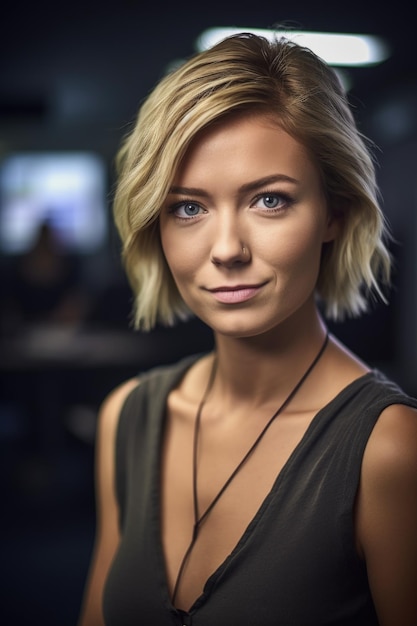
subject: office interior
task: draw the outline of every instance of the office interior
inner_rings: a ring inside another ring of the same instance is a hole
[[[149,368],[213,348],[211,332],[196,318],[169,328],[159,327],[148,333],[132,329],[132,296],[120,259],[120,242],[112,221],[112,196],[115,181],[114,156],[148,90],[170,69],[195,52],[197,37],[209,27],[272,28],[278,24],[309,31],[373,34],[386,42],[390,54],[380,63],[363,67],[339,67],[361,131],[373,142],[383,208],[393,236],[390,247],[396,262],[388,304],[377,300],[368,314],[359,319],[350,319],[328,326],[351,350],[398,382],[408,392],[417,396],[417,67],[411,6],[398,3],[388,11],[378,3],[351,2],[329,9],[328,3],[289,2],[223,3],[156,5],[130,0],[115,3],[73,2],[62,7],[48,1],[27,7],[9,6],[1,40],[0,123],[0,269],[1,275],[0,358],[0,458],[4,505],[2,515],[1,622],[12,625],[75,626],[94,541],[95,517],[94,482],[94,446],[98,410],[106,394],[120,382]],[[50,189],[43,196],[29,197],[31,189]]]

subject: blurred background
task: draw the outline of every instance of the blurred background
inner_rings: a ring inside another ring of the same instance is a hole
[[[0,455],[3,499],[0,620],[7,625],[75,626],[94,538],[95,511],[93,485],[94,441],[97,411],[106,393],[126,378],[155,365],[172,362],[189,353],[211,349],[211,332],[195,320],[171,329],[158,328],[150,334],[134,333],[130,325],[131,295],[119,261],[119,242],[111,221],[111,197],[114,180],[113,159],[122,138],[148,91],[170,68],[195,52],[197,37],[208,27],[269,28],[281,23],[300,30],[377,34],[388,44],[390,55],[382,63],[368,67],[339,68],[349,90],[349,96],[361,131],[375,143],[383,205],[395,239],[391,246],[396,262],[390,305],[376,303],[372,312],[361,319],[330,326],[340,339],[367,361],[395,379],[409,393],[417,395],[417,56],[415,50],[415,25],[410,9],[398,2],[388,10],[379,3],[353,1],[329,10],[327,2],[243,2],[233,9],[222,3],[160,5],[130,0],[115,3],[73,2],[62,5],[53,3],[9,4],[3,19],[0,74],[0,258],[1,283],[0,336]]]

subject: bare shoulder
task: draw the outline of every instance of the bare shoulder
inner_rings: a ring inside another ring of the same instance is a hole
[[[364,456],[364,467],[371,476],[385,478],[393,477],[396,473],[409,471],[417,478],[417,409],[403,404],[392,404],[381,413],[370,437]]]
[[[106,578],[120,539],[119,528],[119,514],[114,482],[115,466],[115,444],[117,427],[121,409],[128,395],[138,384],[138,379],[134,378],[122,383],[109,393],[103,402],[99,411],[96,440],[96,464],[95,477],[96,485],[97,525],[94,549],[84,592],[78,626],[104,626],[104,620],[102,610],[102,594]]]
[[[361,479],[356,508],[356,526],[359,549],[366,561],[370,587],[381,624],[389,626],[414,626],[417,622],[417,604],[415,600],[415,592],[417,585],[417,409],[401,404],[388,406],[381,414],[370,437],[364,454]]]
[[[122,407],[128,395],[139,383],[138,378],[134,378],[128,380],[114,388],[103,401],[98,414],[96,441],[96,451],[97,456],[96,460],[98,479],[102,478],[104,484],[108,487],[104,491],[109,491],[108,485],[112,486],[112,477],[114,470],[114,450],[117,428]]]
[[[140,384],[139,378],[134,377],[122,383],[116,387],[107,395],[102,404],[99,411],[98,428],[99,437],[105,436],[106,438],[114,433],[117,427],[119,416],[124,403],[131,391]]]
[[[362,467],[362,485],[365,492],[373,499],[380,498],[382,504],[396,501],[396,506],[400,505],[399,499],[408,492],[417,494],[417,409],[401,404],[394,404],[385,409],[379,417],[371,434],[365,450]]]

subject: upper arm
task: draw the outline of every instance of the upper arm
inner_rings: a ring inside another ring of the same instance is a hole
[[[96,517],[96,534],[94,548],[81,611],[79,626],[103,626],[102,603],[102,593],[109,569],[119,542],[119,513],[115,489],[115,448],[117,427],[121,408],[128,394],[138,383],[137,379],[132,379],[121,385],[108,395],[103,403],[99,412],[96,442],[95,465]]]
[[[417,411],[402,405],[393,405],[382,413],[369,440],[363,459],[361,482],[358,494],[356,517],[358,540],[366,562],[369,582],[379,620],[380,626],[417,626]]]

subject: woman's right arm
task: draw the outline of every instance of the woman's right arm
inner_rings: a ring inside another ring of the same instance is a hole
[[[115,488],[115,449],[116,435],[120,412],[127,395],[138,383],[138,379],[131,379],[113,390],[102,404],[98,418],[95,459],[96,520],[96,534],[94,547],[83,598],[78,626],[104,626],[104,620],[102,610],[102,597],[104,585],[107,578],[108,572],[119,542],[119,514]]]

